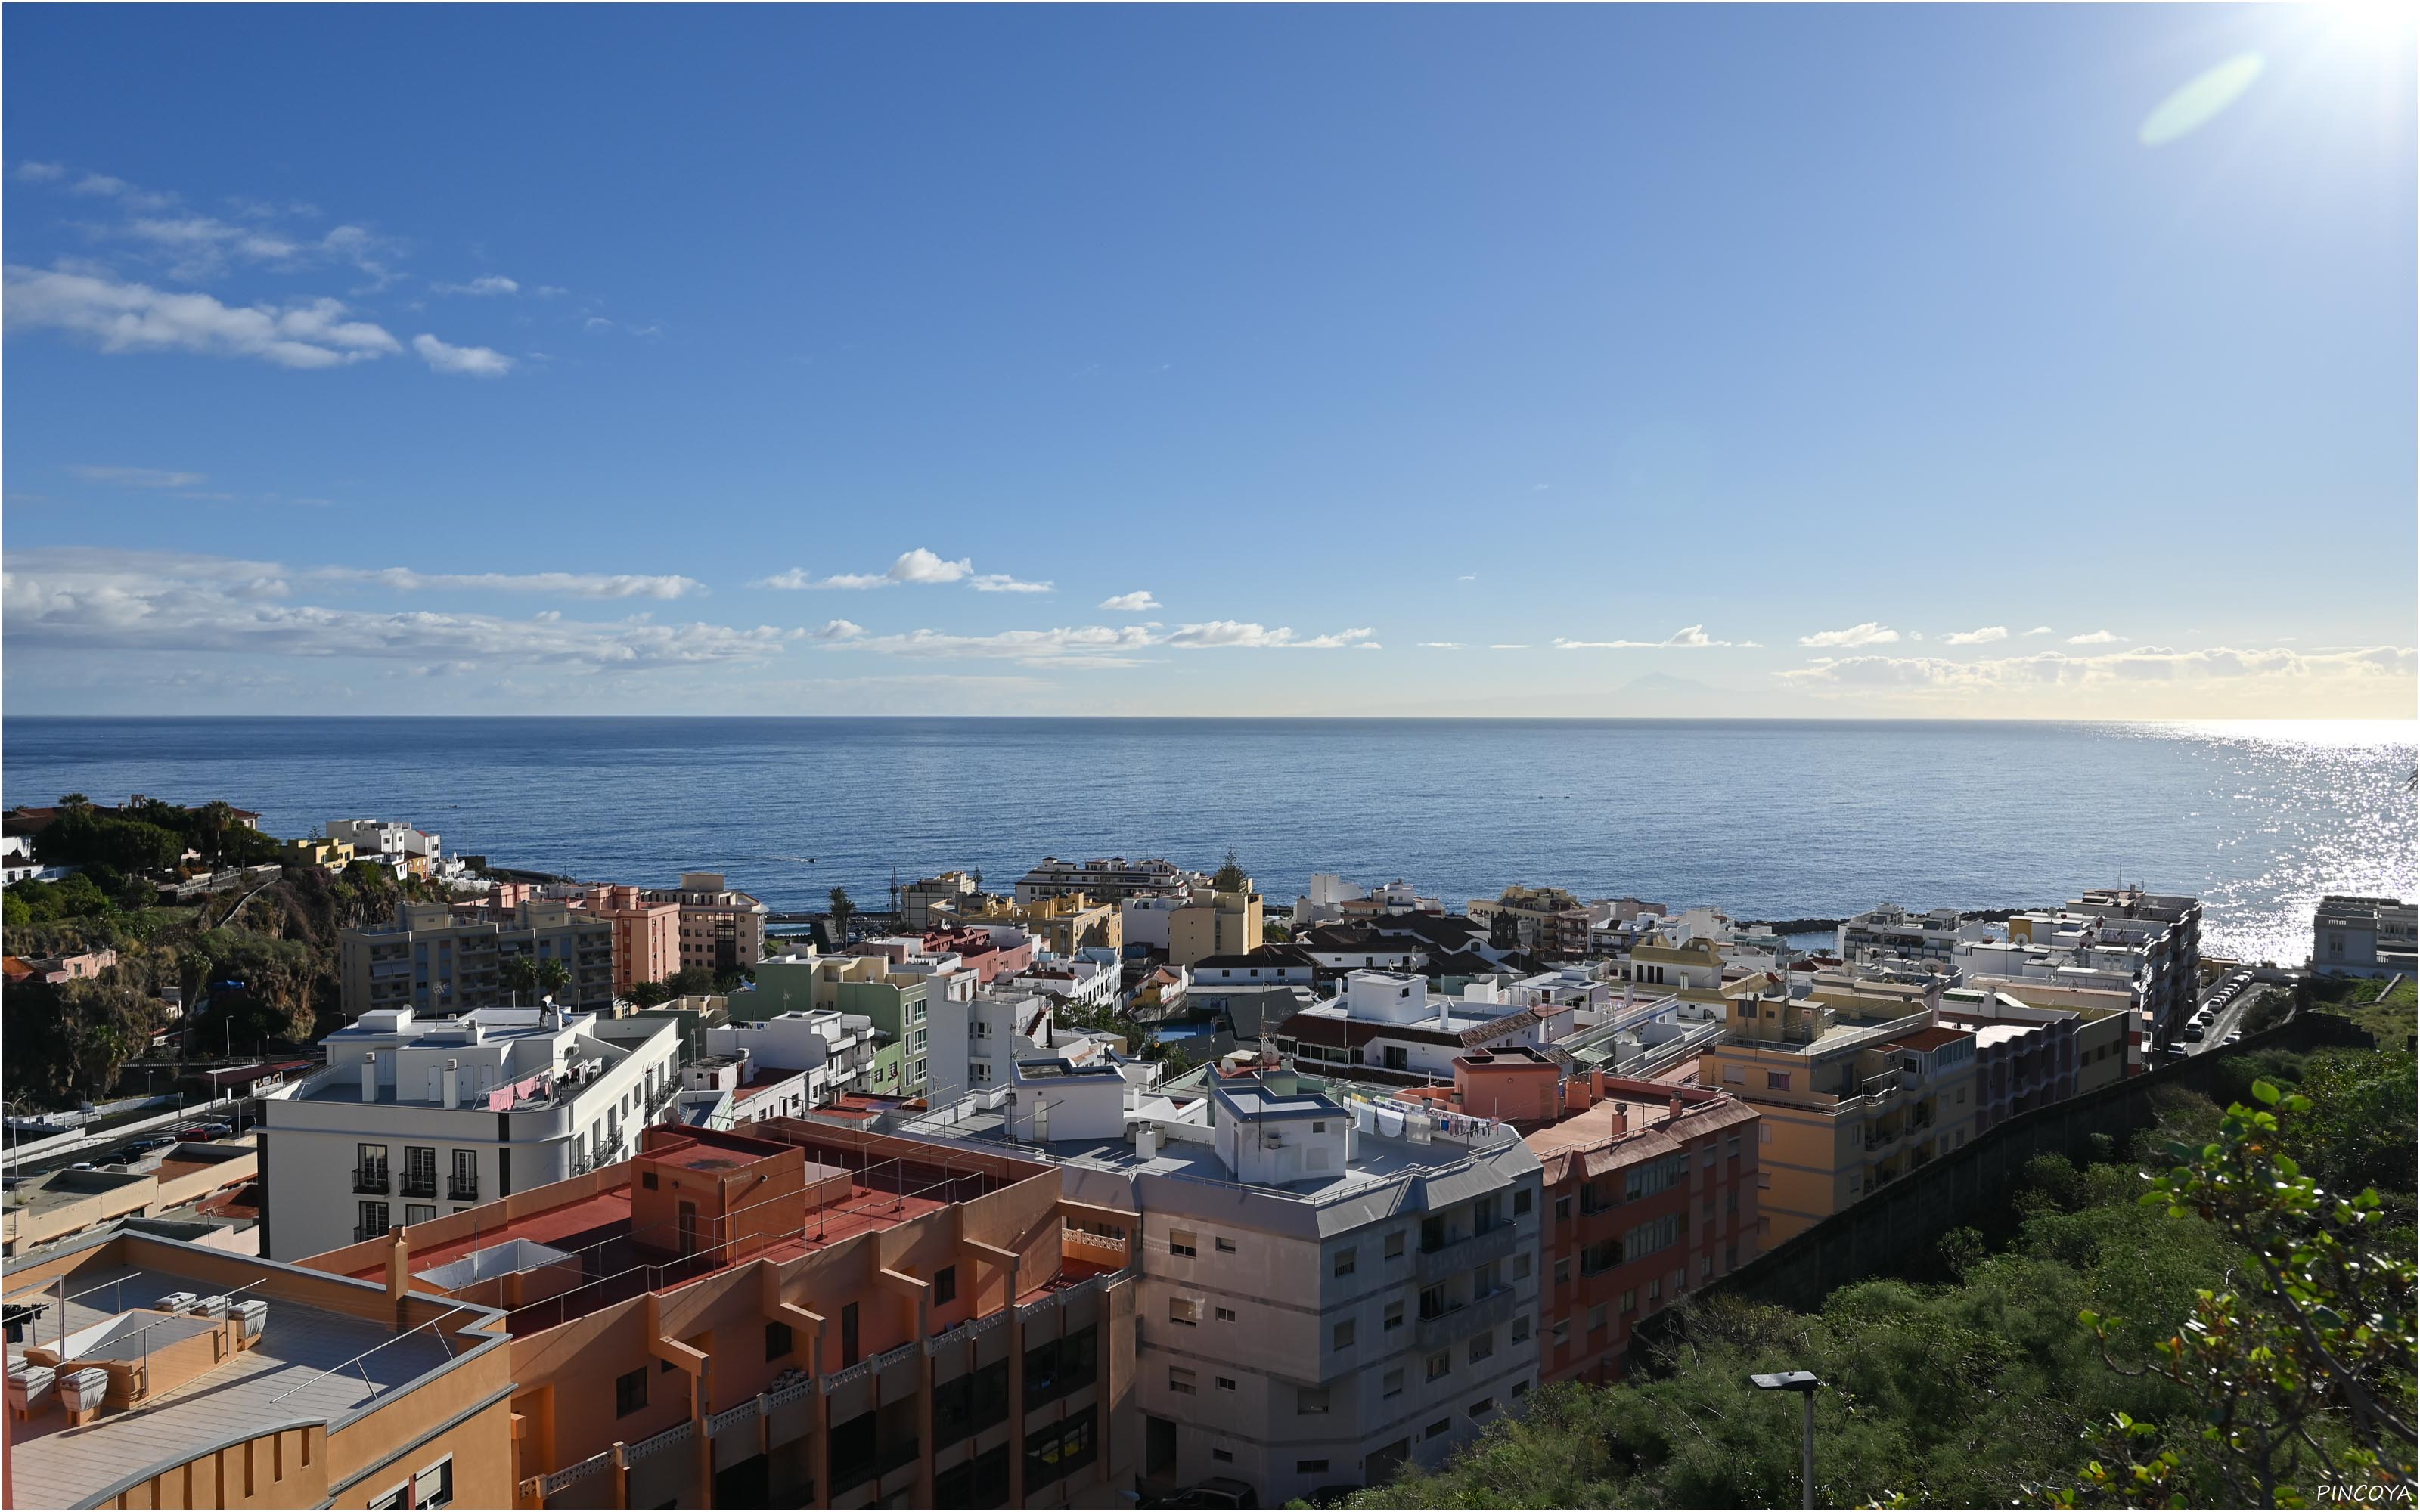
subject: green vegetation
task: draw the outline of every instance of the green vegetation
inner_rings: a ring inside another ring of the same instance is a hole
[[[1231,847],[1223,862],[1211,879],[1214,889],[1222,892],[1240,892],[1248,889],[1250,880],[1241,864],[1236,852]]]
[[[337,877],[298,867],[256,892],[213,895],[189,906],[153,907],[148,883],[114,897],[90,869],[55,884],[19,883],[5,893],[5,945],[10,954],[42,956],[108,948],[117,951],[117,965],[98,980],[12,985],[5,994],[5,1093],[32,1106],[60,1106],[114,1096],[121,1071],[170,1022],[159,997],[173,988],[200,1013],[194,1026],[206,1047],[244,1053],[307,1042],[340,1021],[337,944],[342,930],[391,918],[398,897],[442,897],[442,889],[417,881],[399,885],[379,865],[358,862]],[[236,834],[256,834],[238,825],[226,831],[232,850]]]
[[[2372,1034],[2382,1047],[2408,1046],[2420,1021],[2420,990],[2409,975],[2397,980],[2393,992],[2385,994],[2386,979],[2360,979],[2338,976],[2318,976],[2305,979],[2296,991],[2301,1006],[2347,1017]]]
[[[2129,1161],[2037,1160],[1985,1223],[1948,1233],[1908,1272],[1840,1288],[1813,1315],[1720,1296],[1684,1304],[1672,1332],[1621,1386],[1549,1386],[1435,1473],[1414,1471],[1352,1498],[1357,1506],[1775,1506],[1797,1503],[1798,1401],[1750,1387],[1750,1371],[1810,1368],[1826,1382],[1816,1397],[1818,1498],[1825,1504],[1978,1505],[2121,1500],[2136,1462],[2150,1468],[2151,1498],[2198,1505],[2314,1497],[2324,1461],[2272,1442],[2257,1474],[2236,1444],[2202,1436],[2224,1392],[2261,1347],[2276,1380],[2255,1392],[2269,1424],[2282,1408],[2341,1466],[2361,1451],[2410,1465],[2410,1435],[2376,1452],[2344,1392],[2316,1376],[2307,1355],[2281,1365],[2275,1347],[2293,1307],[2324,1329],[2368,1327],[2357,1380],[2396,1423],[2411,1423],[2413,1058],[2404,1054],[2229,1057],[2214,1094],[2162,1092],[2161,1125],[2137,1142],[2136,1157],[2173,1167],[2156,1180]],[[2170,1352],[2173,1340],[2233,1319],[2219,1354]],[[2261,1086],[2297,1098],[2282,1134],[2262,1124]],[[2311,1192],[2242,1195],[2260,1174],[2291,1171]],[[2325,1193],[2358,1193],[2370,1181],[2382,1191],[2353,1223]],[[2299,1259],[2328,1248],[2366,1268],[2350,1281],[2334,1259]],[[2324,1273],[2315,1292],[2290,1277],[2313,1267]]]
[[[836,887],[829,890],[830,911],[833,926],[835,945],[845,940],[849,919],[860,911],[844,887]]]

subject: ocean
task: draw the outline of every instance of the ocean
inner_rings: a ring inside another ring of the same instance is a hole
[[[878,907],[889,886],[957,866],[1001,891],[1041,857],[1160,856],[1206,872],[1232,848],[1271,899],[1289,902],[1316,870],[1367,884],[1401,878],[1455,906],[1514,883],[1562,885],[1579,894],[1718,905],[1747,918],[1831,918],[1890,901],[1916,907],[1991,908],[2056,903],[2089,886],[2133,882],[2205,898],[2207,949],[2292,963],[2308,953],[2311,905],[2325,892],[2416,893],[2413,723],[2118,724],[1904,721],[834,718],[8,718],[0,727],[0,801],[44,804],[72,790],[112,803],[137,792],[176,802],[233,801],[285,837],[343,816],[405,819],[441,833],[447,850],[587,879],[669,885],[682,870],[721,871],[782,912],[823,907],[834,885]]]

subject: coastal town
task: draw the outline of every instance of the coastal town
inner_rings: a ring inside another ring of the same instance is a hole
[[[1047,856],[1003,887],[956,869],[805,916],[777,914],[728,872],[574,881],[493,867],[409,822],[339,818],[281,841],[235,807],[75,798],[8,816],[11,1111],[6,1225],[10,1478],[20,1505],[606,1506],[1265,1504],[1335,1497],[1449,1458],[1547,1384],[1621,1381],[1668,1313],[1751,1273],[1792,1267],[1896,1195],[1947,1204],[1947,1168],[2238,1044],[2284,1033],[2314,974],[2410,993],[2415,911],[2397,900],[2329,896],[2315,912],[2310,963],[2248,964],[2206,953],[2199,899],[2102,885],[1986,917],[1885,903],[1821,929],[1738,918],[1716,903],[1598,897],[1526,884],[1462,902],[1323,872],[1289,902],[1265,897],[1242,864]],[[192,908],[220,939],[268,898],[339,891],[361,914],[325,939],[317,995],[280,1018],[223,952],[143,981],[114,1079],[25,1105],[20,1003],[70,1015],[158,946],[125,921]]]

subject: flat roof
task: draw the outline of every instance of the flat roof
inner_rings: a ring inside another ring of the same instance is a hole
[[[259,1341],[184,1384],[130,1409],[106,1409],[82,1427],[71,1427],[54,1401],[10,1427],[12,1496],[20,1506],[77,1505],[145,1468],[300,1418],[326,1418],[333,1427],[395,1391],[419,1383],[467,1354],[463,1343],[449,1344],[425,1326],[399,1333],[394,1327],[285,1299],[278,1285],[292,1269],[256,1260],[262,1282],[234,1295],[269,1303]],[[175,1291],[220,1292],[225,1283],[179,1273],[174,1267],[176,1243],[111,1235],[106,1243],[126,1245],[146,1263],[109,1263],[68,1273],[67,1332],[72,1335]],[[458,1336],[495,1319],[488,1308],[470,1308],[451,1330]],[[52,1310],[29,1332],[55,1340],[60,1319]],[[30,1288],[10,1302],[49,1302],[54,1294]],[[7,1350],[11,1365],[23,1361],[23,1344]],[[226,1252],[210,1251],[222,1274]]]

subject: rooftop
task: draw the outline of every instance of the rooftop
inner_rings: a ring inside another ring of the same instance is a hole
[[[83,1427],[70,1427],[54,1399],[11,1427],[11,1491],[18,1505],[66,1506],[83,1504],[148,1467],[184,1461],[219,1444],[302,1418],[326,1419],[332,1429],[392,1394],[442,1373],[478,1347],[502,1345],[491,1309],[429,1302],[408,1304],[405,1329],[317,1304],[358,1288],[362,1314],[383,1311],[384,1289],[270,1262],[136,1234],[113,1234],[8,1273],[8,1301],[46,1307],[29,1333],[54,1346],[63,1324],[76,1358],[140,1359],[193,1325],[150,1309],[155,1300],[178,1291],[266,1301],[268,1312],[257,1344],[130,1408],[107,1408]],[[68,1295],[63,1317],[44,1281],[62,1276]],[[11,1366],[23,1361],[25,1344],[7,1350]]]

